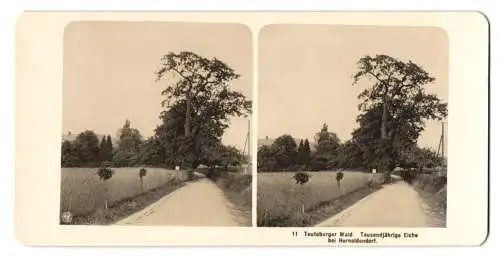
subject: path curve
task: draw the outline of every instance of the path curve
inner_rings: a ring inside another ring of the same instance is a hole
[[[134,225],[157,226],[239,226],[236,218],[232,210],[232,206],[225,197],[220,189],[213,182],[206,178],[197,181],[188,183],[183,187],[167,195],[146,208],[116,223],[115,225]]]
[[[425,211],[425,206],[417,192],[409,185],[405,182],[399,181],[392,184],[386,185],[381,189],[366,197],[347,209],[317,225],[320,227],[330,227],[334,226],[339,227],[428,227],[428,223]]]

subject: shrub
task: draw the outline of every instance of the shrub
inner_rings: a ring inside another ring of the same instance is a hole
[[[139,177],[141,178],[145,176],[146,176],[147,172],[148,171],[144,168],[141,168],[139,172]]]
[[[213,181],[217,181],[220,177],[221,175],[221,171],[215,168],[210,168],[205,172],[205,176],[209,179]]]
[[[340,171],[336,173],[336,180],[338,183],[342,180],[344,176],[343,172]]]
[[[186,174],[187,174],[187,181],[193,181],[195,179],[195,175],[194,170],[188,170]]]
[[[344,173],[340,171],[339,170],[336,174],[336,181],[338,186],[339,194],[340,196],[341,194],[341,189],[340,182],[343,178],[344,177]]]
[[[102,167],[98,169],[97,174],[99,176],[100,180],[105,181],[109,179],[113,176],[114,172],[113,170],[107,167]]]
[[[308,182],[310,177],[310,175],[308,173],[304,172],[296,172],[293,177],[296,181],[296,184],[298,184],[302,185]]]

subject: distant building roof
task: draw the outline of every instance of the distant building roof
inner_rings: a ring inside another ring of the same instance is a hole
[[[260,147],[265,145],[268,146],[272,145],[274,142],[276,140],[268,137],[266,137],[264,138],[258,139],[258,145],[259,149]],[[301,140],[304,140],[302,139],[294,138],[295,142],[296,142],[297,146],[299,145]],[[312,142],[310,141],[309,140],[311,150],[314,149],[314,146]]]

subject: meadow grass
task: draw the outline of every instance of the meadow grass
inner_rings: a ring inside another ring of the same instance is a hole
[[[241,226],[252,226],[252,175],[243,174],[239,170],[231,172],[226,171],[223,169],[212,169],[214,170],[206,169],[200,169],[199,171],[204,174],[218,186],[223,192],[227,200],[231,202],[234,208],[235,214]]]
[[[446,227],[447,196],[447,177],[434,174],[420,174],[412,181],[412,185],[419,194],[421,198],[426,205],[427,208],[426,211],[429,220],[428,221],[432,226],[437,227]]]
[[[61,172],[61,193],[60,204],[61,212],[68,211],[77,216],[81,216],[90,215],[103,207],[106,199],[108,200],[108,205],[112,206],[122,201],[162,186],[168,183],[185,180],[185,174],[182,172],[157,168],[147,168],[147,174],[143,179],[144,191],[141,191],[141,186],[139,176],[139,172],[140,168],[112,168],[115,172],[112,178],[104,182],[99,180],[99,176],[96,173],[98,168],[62,168]]]
[[[308,172],[311,176],[309,182],[303,185],[297,184],[293,176],[295,172],[267,172],[258,174],[257,197],[257,226],[308,226],[317,221],[310,218],[315,217],[320,217],[315,212],[321,212],[327,209],[338,212],[341,209],[378,189],[376,185],[381,182],[374,183],[374,174],[350,171],[344,171],[344,177],[340,184],[340,192],[336,180],[336,172],[326,172]],[[335,208],[331,208],[331,204],[335,204]],[[381,174],[376,174],[378,178]]]

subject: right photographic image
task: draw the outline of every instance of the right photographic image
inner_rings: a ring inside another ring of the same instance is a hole
[[[438,27],[407,27],[275,24],[266,26],[259,31],[258,76],[257,224],[263,227],[446,227],[447,187],[447,139],[449,46],[446,31]]]

